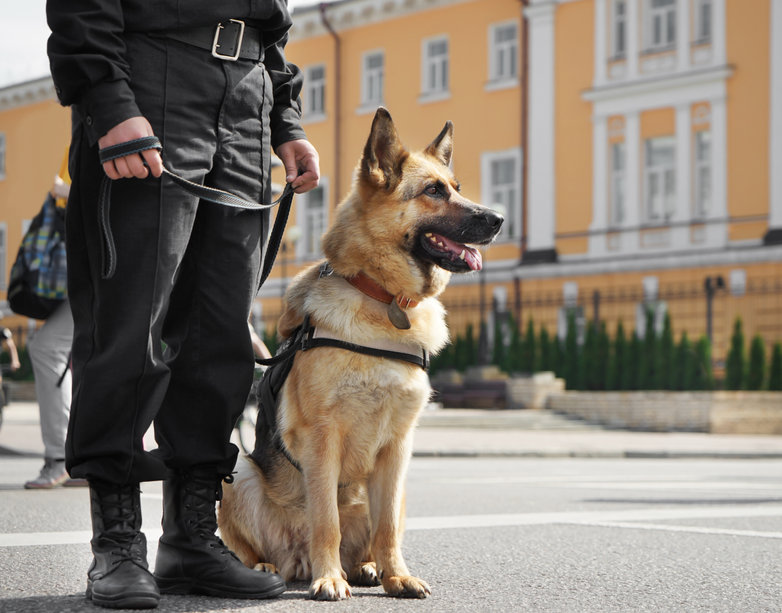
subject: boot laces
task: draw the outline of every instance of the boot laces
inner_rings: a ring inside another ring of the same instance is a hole
[[[238,558],[224,543],[216,534],[217,526],[215,507],[215,502],[222,498],[221,488],[219,484],[212,490],[212,484],[197,483],[192,485],[188,483],[185,487],[185,498],[184,505],[185,509],[191,512],[188,524],[191,530],[209,543],[209,547],[220,550],[223,555],[229,554],[238,560]]]
[[[118,489],[115,494],[102,497],[101,503],[104,525],[103,540],[115,546],[111,553],[113,566],[127,560],[144,563],[146,555],[143,551],[144,539],[143,535],[136,527],[138,523],[138,518],[134,503],[133,495]]]

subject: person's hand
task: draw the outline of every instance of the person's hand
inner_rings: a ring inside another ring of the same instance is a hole
[[[282,162],[286,173],[286,182],[291,183],[295,193],[301,194],[311,190],[318,186],[320,175],[318,153],[308,140],[296,139],[279,145],[275,152]]]
[[[163,163],[159,151],[155,149],[149,149],[140,153],[136,153],[121,157],[104,163],[103,167],[106,174],[109,178],[114,180],[122,178],[146,178],[150,171],[154,177],[160,177],[163,171]],[[152,128],[146,118],[138,116],[128,119],[116,125],[97,141],[101,149],[140,138],[154,135]],[[149,167],[144,166],[144,160]]]
[[[18,358],[17,360],[12,360],[10,366],[11,371],[15,371],[19,369],[21,366],[20,360],[19,362]]]
[[[56,199],[60,198],[67,199],[69,195],[70,185],[61,178],[59,176],[55,176],[53,186],[50,192],[51,196]]]

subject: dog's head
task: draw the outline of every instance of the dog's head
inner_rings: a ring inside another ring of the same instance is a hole
[[[479,246],[489,244],[496,236],[503,222],[501,215],[464,197],[450,167],[453,145],[453,124],[449,121],[434,140],[423,151],[409,152],[401,142],[387,109],[379,108],[375,115],[370,134],[355,174],[353,193],[342,203],[335,226],[324,238],[324,251],[336,268],[349,248],[361,259],[349,258],[394,293],[401,291],[411,292],[411,281],[419,294],[440,293],[449,275],[441,273],[477,271],[483,266]],[[347,274],[354,274],[357,270],[346,270]]]

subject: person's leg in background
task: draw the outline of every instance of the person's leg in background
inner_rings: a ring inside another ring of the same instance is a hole
[[[65,468],[65,444],[72,394],[72,379],[69,364],[73,334],[73,321],[69,304],[66,299],[49,317],[28,343],[28,347],[34,372],[36,395],[39,407],[41,434],[44,445],[44,465],[38,477],[25,483],[25,489],[48,489],[61,485],[86,485],[86,481],[79,479],[70,479]]]

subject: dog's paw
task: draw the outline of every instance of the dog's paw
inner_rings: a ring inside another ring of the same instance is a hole
[[[392,576],[382,578],[382,583],[385,591],[391,596],[403,598],[415,598],[424,599],[431,594],[431,589],[425,581],[412,576]]]
[[[344,578],[325,577],[313,580],[310,586],[309,591],[309,598],[316,600],[336,601],[351,598],[352,594],[349,585]]]
[[[278,570],[274,564],[264,562],[260,562],[254,566],[254,570],[261,572],[264,572],[274,574],[278,574]]]
[[[349,576],[350,585],[366,587],[374,587],[380,585],[380,581],[377,572],[375,562],[366,562],[355,566]]]

